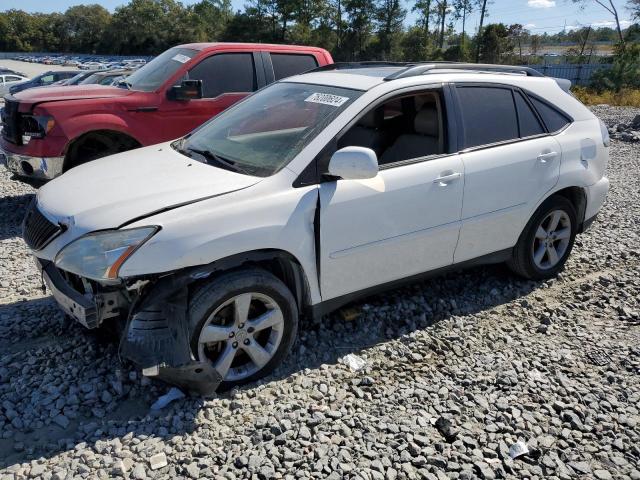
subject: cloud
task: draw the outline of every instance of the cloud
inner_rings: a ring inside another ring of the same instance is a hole
[[[532,23],[527,23],[529,24],[525,24],[524,27],[525,29],[529,29],[536,28],[536,24]]]
[[[595,22],[591,23],[591,26],[595,28],[599,28],[604,27],[614,28],[616,25],[614,21],[598,21],[600,22]],[[632,24],[632,22],[628,20],[622,20],[621,19],[620,24],[622,28],[626,28]]]
[[[556,6],[556,4],[555,0],[528,0],[527,5],[528,3],[528,7],[541,9],[552,8]]]

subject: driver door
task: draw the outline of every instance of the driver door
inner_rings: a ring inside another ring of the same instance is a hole
[[[323,301],[388,283],[452,264],[460,227],[463,192],[463,163],[460,155],[445,153],[450,147],[438,146],[437,138],[446,139],[445,122],[440,121],[440,132],[421,132],[408,125],[418,123],[416,108],[420,103],[405,95],[399,103],[396,98],[387,104],[383,120],[374,129],[379,134],[389,133],[386,143],[388,152],[411,142],[418,147],[412,153],[393,157],[393,162],[381,164],[381,169],[375,178],[364,180],[336,180],[323,182],[320,187],[320,246],[321,250],[320,273]],[[353,140],[367,136],[350,134],[355,128],[363,128],[357,124],[343,136]],[[371,148],[377,151],[378,159],[383,161],[390,156],[382,149]],[[420,98],[428,95],[442,97],[441,92],[421,92]],[[438,115],[443,120],[443,103],[438,103]],[[379,137],[365,140],[373,145],[379,143]],[[397,106],[400,102],[404,111],[398,116]],[[407,126],[398,130],[398,124]],[[361,119],[368,118],[368,112]]]

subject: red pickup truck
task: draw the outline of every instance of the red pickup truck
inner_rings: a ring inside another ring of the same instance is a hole
[[[75,166],[108,155],[177,138],[184,135],[252,92],[272,82],[333,62],[331,55],[325,49],[302,46],[230,43],[196,43],[177,46],[166,51],[128,77],[116,87],[93,85],[65,86],[31,89],[5,98],[5,106],[2,112],[2,134],[0,145],[8,169],[20,176],[49,180]]]

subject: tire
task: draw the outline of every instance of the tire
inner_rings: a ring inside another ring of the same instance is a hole
[[[72,168],[99,158],[130,150],[140,146],[136,141],[128,137],[108,132],[96,132],[87,134],[76,142],[70,147],[64,167],[65,172]]]
[[[285,360],[296,338],[298,326],[298,308],[293,295],[284,283],[267,271],[256,268],[228,272],[200,286],[193,294],[189,303],[189,317],[191,348],[196,359],[211,361],[224,379],[218,389],[224,391],[234,386],[253,382],[269,374]],[[283,321],[276,325],[259,329],[257,319],[264,319],[275,322],[279,319],[278,309]],[[247,296],[250,296],[248,315],[235,314],[247,305]],[[226,368],[230,354],[234,361]],[[269,356],[266,363],[261,363],[267,358],[262,351],[267,352]],[[257,363],[251,353],[258,357]]]
[[[507,263],[510,269],[517,274],[525,278],[535,280],[543,280],[555,277],[563,268],[572,250],[578,226],[577,215],[573,204],[566,198],[558,195],[554,195],[544,201],[534,214],[527,224],[514,248],[512,257]],[[558,223],[555,228],[553,222]]]

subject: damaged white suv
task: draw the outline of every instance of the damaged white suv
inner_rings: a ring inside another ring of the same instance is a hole
[[[122,322],[121,354],[141,367],[145,375],[156,375],[177,385],[203,393],[256,379],[272,371],[286,356],[295,339],[301,315],[320,315],[366,294],[453,268],[505,261],[521,276],[533,279],[551,278],[564,266],[576,236],[592,224],[610,186],[605,174],[609,142],[606,129],[588,109],[567,93],[567,85],[526,68],[434,63],[412,65],[356,64],[332,65],[270,85],[229,109],[181,140],[118,154],[74,169],[41,188],[25,219],[24,236],[41,266],[46,283],[63,310],[90,329],[107,322]]]

